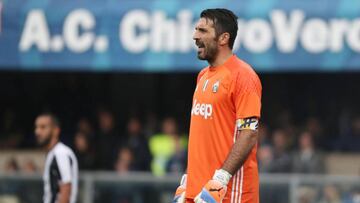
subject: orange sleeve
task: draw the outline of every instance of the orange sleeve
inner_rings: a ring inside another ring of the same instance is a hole
[[[256,117],[260,118],[261,112],[261,85],[260,81],[256,75],[250,74],[245,76],[238,76],[235,83],[233,94],[232,94],[236,112],[236,119],[246,118],[251,117]]]

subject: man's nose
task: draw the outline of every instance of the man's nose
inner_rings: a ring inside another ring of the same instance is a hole
[[[193,40],[198,40],[199,38],[199,36],[197,32],[195,31],[193,34]]]

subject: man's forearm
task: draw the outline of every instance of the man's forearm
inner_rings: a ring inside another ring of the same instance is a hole
[[[228,172],[232,175],[243,165],[252,149],[255,145],[257,143],[258,137],[258,132],[254,130],[242,130],[237,132],[237,138],[234,144],[223,165],[222,168]]]
[[[65,184],[60,185],[60,189],[58,199],[58,203],[69,203],[70,201],[71,188],[71,184],[69,183]]]

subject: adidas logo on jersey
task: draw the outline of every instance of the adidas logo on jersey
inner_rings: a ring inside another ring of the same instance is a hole
[[[191,112],[192,115],[201,116],[205,119],[209,119],[207,118],[211,117],[213,111],[212,106],[211,104],[205,104],[197,103],[197,100],[194,100],[194,101]]]

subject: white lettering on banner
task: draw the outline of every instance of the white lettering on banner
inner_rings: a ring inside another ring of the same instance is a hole
[[[55,52],[61,52],[63,50],[64,46],[63,40],[61,36],[54,36],[51,41],[50,47],[51,45],[51,50]]]
[[[244,31],[245,33],[243,40],[244,40],[244,47],[251,52],[256,53],[261,53],[267,51],[271,46],[273,42],[271,29],[269,23],[262,19],[254,19],[251,24],[248,25]]]
[[[133,10],[124,16],[122,22],[121,20],[119,34],[120,40],[124,47],[124,48],[133,53],[140,53],[145,51],[149,43],[149,37],[146,32],[147,31],[149,30],[150,26],[150,22],[149,17],[147,12],[142,10]],[[137,34],[137,29],[139,30],[139,34]]]
[[[291,53],[295,51],[299,45],[306,51],[310,53],[322,53],[326,51],[337,52],[341,51],[346,43],[353,51],[360,52],[360,19],[331,19],[309,18],[307,19],[304,11],[297,9],[287,13],[282,10],[274,10],[270,12],[270,21],[266,21],[265,19],[255,18],[246,21],[243,19],[238,19],[238,34],[234,46],[235,51],[242,47],[246,50],[252,53],[262,53],[268,51],[274,44],[280,53]],[[121,23],[121,42],[128,51],[135,53],[139,53],[147,51],[160,52],[177,52],[184,53],[189,51],[195,47],[192,39],[193,28],[194,26],[192,13],[188,10],[180,10],[176,19],[168,18],[163,11],[158,11],[148,12],[140,9],[142,15],[135,15],[140,10],[133,10],[126,14]],[[147,30],[140,33],[133,32],[137,28],[143,28],[144,23]],[[134,52],[132,47],[141,47]],[[140,16],[141,20],[134,20]]]
[[[349,26],[349,22],[348,20],[340,19],[334,19],[330,21],[330,30],[331,30],[329,34],[330,42],[330,51],[335,52],[339,52],[343,49],[344,45],[343,41],[347,31],[347,29]]]
[[[299,10],[294,10],[290,15],[288,22],[287,21],[285,13],[281,11],[277,10],[276,10],[271,13],[271,20],[273,24],[274,28],[274,34],[276,42],[277,47],[281,52],[285,53],[289,53],[294,51],[296,47],[299,36],[301,24],[303,22],[304,18],[304,13]]]
[[[303,30],[301,36],[301,42],[304,48],[310,52],[316,54],[316,53],[320,53],[325,51],[329,44],[326,42],[328,42],[327,37],[328,39],[328,30],[327,25],[324,20],[318,19],[312,19],[310,20],[304,24]]]
[[[331,18],[327,19],[307,17],[303,10],[298,9],[287,12],[278,9],[270,12],[269,20],[260,18],[244,19],[238,19],[238,35],[234,45],[234,50],[242,49],[251,53],[265,53],[275,46],[280,53],[292,54],[296,49],[303,49],[310,54],[320,54],[327,51],[335,53],[341,52],[346,47],[360,54],[360,18],[351,19],[341,18]],[[161,10],[150,11],[141,9],[134,9],[125,13],[119,23],[118,35],[122,47],[130,53],[137,54],[147,52],[187,53],[197,48],[192,38],[196,18],[190,9],[179,10],[174,18],[170,17],[167,13]],[[30,10],[26,18],[18,47],[21,52],[29,51],[33,47],[42,52],[61,52],[66,48],[75,53],[83,53],[92,49],[96,52],[104,52],[108,50],[108,36],[97,36],[95,32],[96,20],[92,12],[82,8],[71,11],[65,18],[62,33],[52,36],[44,11],[39,9]]]
[[[176,36],[176,28],[175,21],[171,20],[167,20],[165,12],[160,11],[153,13],[152,21],[153,21],[151,33],[150,35],[151,37],[150,49],[155,52],[165,51],[170,52],[171,52],[175,51]]]
[[[19,45],[19,50],[22,51],[27,51],[33,46],[37,47],[38,51],[45,52],[49,51],[50,45],[50,35],[47,23],[46,18],[42,10],[37,9],[35,10],[30,11],[26,19],[23,31],[21,37]]]
[[[44,12],[38,9],[34,9],[29,12],[26,19],[19,45],[19,50],[24,53],[34,46],[41,52],[60,52],[64,50],[65,45],[71,51],[75,53],[82,53],[88,51],[92,48],[97,52],[103,52],[107,50],[108,46],[108,40],[107,36],[96,36],[91,30],[95,29],[96,22],[92,13],[85,9],[78,9],[74,10],[68,14],[64,21],[62,34],[51,36],[46,18]]]
[[[212,116],[213,108],[211,104],[209,104],[197,103],[197,100],[194,100],[194,101],[191,112],[192,115],[201,116],[205,119],[207,119],[211,117]]]
[[[177,51],[184,53],[190,51],[193,47],[193,42],[191,37],[193,30],[192,13],[188,10],[180,10],[177,16],[178,22],[168,19],[165,12],[161,11],[154,11],[152,14],[143,10],[137,9],[129,12],[125,15],[120,23],[119,37],[122,44],[123,44],[124,48],[133,53],[140,53],[149,50],[155,52],[160,52],[165,51],[170,53]]]
[[[88,50],[92,45],[95,38],[94,33],[88,31],[94,28],[96,23],[94,17],[90,11],[83,9],[77,9],[79,10],[72,11],[67,17],[64,23],[63,33],[65,42],[66,42],[68,48],[72,51],[76,53],[82,53]],[[80,31],[79,26],[85,31],[80,35]]]
[[[192,22],[192,15],[191,11],[187,10],[183,10],[178,13],[179,24],[177,32],[181,34],[177,40],[177,44],[179,51],[180,52],[185,53],[189,51],[193,48],[193,45],[195,48],[195,43],[193,43],[193,41],[188,39],[189,35],[191,38],[189,39],[192,39],[192,35],[195,28],[193,23]]]

